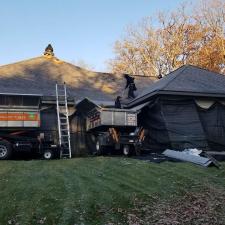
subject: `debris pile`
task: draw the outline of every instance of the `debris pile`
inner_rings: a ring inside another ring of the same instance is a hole
[[[200,192],[189,192],[185,193],[183,197],[159,202],[156,201],[153,205],[146,202],[138,203],[137,201],[135,208],[132,212],[127,213],[127,220],[129,225],[168,225],[179,225],[188,224],[197,225],[201,224],[208,225],[225,225],[225,219],[224,215],[225,211],[224,207],[225,201],[225,195],[223,191],[219,190],[202,188]]]
[[[183,161],[191,162],[192,163],[206,167],[213,165],[217,167],[220,167],[219,163],[211,156],[201,150],[195,149],[186,149],[182,151],[177,151],[168,149],[163,152],[163,155],[168,156],[166,157],[172,158]]]

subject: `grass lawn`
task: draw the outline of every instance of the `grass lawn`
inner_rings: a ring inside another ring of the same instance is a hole
[[[69,160],[35,161],[0,161],[0,225],[14,224],[21,225],[34,225],[38,224],[59,225],[89,225],[140,224],[216,224],[225,224],[225,162],[220,170],[213,167],[205,168],[187,163],[178,163],[166,162],[159,164],[150,163],[139,160],[115,157],[97,157],[95,158],[77,158]],[[187,217],[181,219],[184,213]],[[216,217],[211,222],[210,217]],[[186,218],[186,223],[181,222]]]

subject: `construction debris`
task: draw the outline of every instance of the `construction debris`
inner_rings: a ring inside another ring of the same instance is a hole
[[[217,167],[220,167],[219,163],[211,156],[201,151],[203,150],[193,149],[186,149],[183,151],[178,151],[166,149],[162,154],[170,158],[178,159],[178,160],[190,162],[192,163],[206,167],[213,165]],[[205,156],[200,156],[200,154],[202,154]]]

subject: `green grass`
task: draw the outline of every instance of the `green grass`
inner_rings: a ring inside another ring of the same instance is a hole
[[[0,225],[14,224],[25,225],[45,224],[52,225],[66,225],[83,224],[87,225],[102,224],[128,224],[124,219],[124,212],[128,211],[134,207],[134,203],[137,199],[148,201],[148,204],[155,204],[156,198],[162,200],[167,199],[178,198],[188,191],[199,191],[203,186],[218,189],[225,193],[225,163],[221,170],[214,168],[206,168],[186,163],[172,163],[167,162],[159,164],[155,164],[137,160],[122,158],[99,157],[95,158],[79,158],[68,160],[40,161],[0,161]]]

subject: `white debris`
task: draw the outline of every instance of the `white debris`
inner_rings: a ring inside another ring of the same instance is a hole
[[[202,150],[198,150],[197,148],[192,148],[194,149],[184,149],[183,152],[184,153],[191,155],[199,156],[202,152]]]

